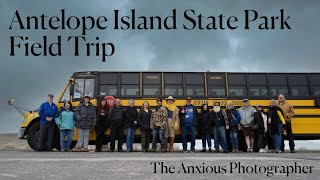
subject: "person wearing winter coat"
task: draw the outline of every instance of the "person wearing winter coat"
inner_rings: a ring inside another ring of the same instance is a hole
[[[267,152],[264,148],[266,147],[267,143],[266,138],[266,134],[268,131],[267,122],[268,118],[268,114],[264,111],[262,106],[259,104],[256,105],[256,110],[257,110],[254,114],[254,125],[255,129],[254,129],[256,136],[257,142],[257,146],[260,153],[264,153]]]
[[[141,135],[141,147],[143,152],[147,152],[149,148],[149,146],[151,135],[151,131],[150,124],[152,112],[150,109],[149,104],[147,101],[145,101],[142,106],[140,112],[139,110],[138,121],[140,127]]]
[[[100,104],[97,108],[97,117],[96,134],[97,132],[96,141],[96,147],[95,152],[101,152],[102,145],[106,138],[105,133],[105,131],[108,126],[108,114],[109,108],[108,108],[106,99],[103,99],[100,103]]]
[[[212,148],[211,141],[211,133],[210,135],[213,118],[212,114],[209,109],[208,104],[203,104],[201,110],[199,114],[198,112],[198,126],[199,132],[201,136],[202,140],[202,146],[203,148],[201,152],[206,152],[206,143],[208,144],[209,152],[212,152],[211,146]]]
[[[229,125],[227,117],[225,111],[221,110],[220,103],[215,101],[212,113],[213,117],[213,121],[214,137],[215,151],[217,152],[221,151],[219,150],[219,146],[221,146],[223,150],[224,153],[228,153],[229,152],[228,150],[226,138],[226,128],[227,130],[229,129]]]
[[[166,126],[167,122],[167,112],[166,107],[162,105],[162,99],[160,98],[158,98],[156,102],[157,103],[157,107],[156,108],[152,110],[152,115],[150,125],[151,130],[152,128],[152,133],[153,137],[152,142],[152,151],[155,152],[156,152],[156,147],[158,138],[160,140],[161,150],[161,152],[166,152],[164,139]]]
[[[173,152],[173,148],[175,137],[175,130],[179,129],[180,125],[179,110],[179,108],[174,104],[175,100],[173,97],[174,96],[169,96],[169,97],[164,100],[166,100],[166,104],[167,116],[168,116],[165,134],[165,141],[166,151],[169,152]],[[170,137],[170,142],[169,140]]]
[[[285,121],[283,112],[281,108],[277,106],[276,102],[273,98],[271,101],[270,99],[270,106],[268,110],[269,120],[268,118],[269,129],[270,135],[274,142],[275,151],[273,152],[277,153],[281,153],[281,149],[280,151],[281,145],[281,141],[282,137],[283,129],[286,129],[286,123]]]
[[[72,108],[72,103],[69,101],[65,101],[63,107],[61,107],[57,117],[55,120],[56,123],[59,128],[60,134],[60,142],[61,152],[66,152],[70,151],[70,149],[74,133],[75,119],[74,111]]]
[[[114,152],[115,148],[115,142],[117,138],[118,140],[118,152],[122,152],[123,139],[124,133],[124,128],[125,118],[124,109],[121,104],[121,100],[116,98],[115,103],[112,108],[109,109],[108,116],[109,122],[111,127],[110,128],[110,148],[111,152]]]
[[[138,123],[138,112],[134,106],[134,100],[132,99],[130,99],[128,103],[129,106],[128,107],[124,109],[125,120],[126,134],[126,140],[127,152],[133,152],[133,146],[135,131],[137,127]]]
[[[188,133],[190,134],[191,138],[191,147],[190,149],[192,153],[195,153],[195,127],[197,123],[197,114],[198,112],[196,108],[191,102],[191,97],[188,97],[186,101],[186,103],[181,109],[179,113],[180,120],[180,124],[182,127],[182,138],[183,152],[187,152],[187,137]]]
[[[284,95],[282,94],[281,93],[278,97],[278,105],[282,110],[284,114],[284,116],[286,123],[286,130],[287,136],[289,140],[289,144],[290,150],[291,153],[295,153],[295,146],[294,139],[292,131],[292,124],[291,126],[292,119],[294,115],[294,109],[292,105],[287,102]],[[280,148],[284,150],[284,142],[282,137],[282,147]]]
[[[233,152],[237,152],[239,151],[238,142],[238,125],[240,121],[241,118],[239,113],[234,107],[233,103],[229,102],[227,105],[226,113],[229,125],[229,133],[230,141],[232,146]]]
[[[242,130],[243,134],[245,137],[245,139],[247,147],[247,152],[253,152],[254,140],[254,133],[252,127],[253,129],[254,119],[254,113],[256,112],[255,108],[254,108],[250,105],[250,101],[247,99],[243,99],[243,103],[241,108],[238,109],[241,119],[240,122],[240,130]]]
[[[76,124],[78,135],[78,139],[76,149],[75,147],[74,151],[88,152],[89,137],[90,129],[94,128],[96,125],[96,109],[92,103],[90,101],[90,96],[86,95],[85,95],[82,102],[79,103],[76,108],[75,113]]]

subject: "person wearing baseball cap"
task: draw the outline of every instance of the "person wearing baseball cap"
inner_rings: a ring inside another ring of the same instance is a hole
[[[152,130],[153,137],[152,142],[152,151],[155,152],[156,152],[156,147],[158,139],[160,139],[161,151],[162,152],[166,152],[165,145],[165,133],[167,122],[167,112],[166,107],[162,105],[162,99],[160,98],[156,99],[157,107],[152,110],[152,114],[150,126]]]
[[[53,146],[52,148],[54,138],[55,122],[55,116],[56,118],[58,112],[58,108],[56,104],[53,101],[54,95],[50,93],[47,97],[47,101],[41,104],[41,105],[38,112],[39,113],[40,121],[40,127],[38,143],[37,151],[52,151]],[[47,141],[47,146],[45,146],[45,141]]]
[[[255,108],[254,108],[250,105],[250,101],[246,98],[244,99],[243,100],[242,107],[239,108],[238,111],[240,114],[241,119],[240,122],[240,126],[239,126],[242,131],[244,136],[245,136],[245,139],[247,147],[247,152],[253,152],[254,138],[254,133],[252,127],[253,129],[254,121],[254,113],[256,112]]]
[[[195,128],[197,117],[197,110],[195,106],[190,102],[192,102],[191,97],[187,97],[186,102],[186,104],[181,108],[180,113],[180,117],[182,129],[182,138],[183,152],[187,152],[187,138],[188,132],[190,133],[191,137],[191,147],[190,149],[192,153],[195,153]]]

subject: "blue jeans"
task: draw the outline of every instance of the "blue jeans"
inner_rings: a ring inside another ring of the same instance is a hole
[[[191,151],[194,151],[195,149],[195,129],[193,124],[184,125],[182,129],[182,137],[183,151],[187,151],[187,136],[188,132],[190,133],[191,137]]]
[[[232,148],[237,150],[238,148],[238,133],[236,128],[238,127],[234,127],[233,129],[230,129],[230,133],[229,134],[232,147]]]
[[[282,137],[282,132],[283,134],[282,130],[283,126],[281,122],[280,124],[279,122],[278,127],[279,134],[275,132],[275,133],[272,138],[273,138],[275,150],[280,150]]]
[[[165,134],[165,129],[161,129],[160,127],[157,127],[153,129],[152,132],[153,137],[152,142],[152,149],[156,149],[157,141],[159,137],[160,140],[161,150],[165,150],[164,138]]]
[[[127,129],[126,127],[126,133],[127,137],[126,138],[126,142],[127,150],[133,150],[133,144],[134,140],[135,128],[128,127]]]
[[[211,137],[210,133],[201,133],[202,143],[202,144],[203,149],[206,149],[206,141],[208,144],[208,146],[211,150],[212,143],[211,145]]]
[[[74,133],[74,131],[72,130],[60,130],[60,144],[61,150],[70,149],[70,148],[72,141]]]
[[[219,150],[219,146],[220,144],[222,148],[225,152],[227,150],[226,133],[226,131],[225,126],[215,126],[214,129],[214,145],[216,150]]]

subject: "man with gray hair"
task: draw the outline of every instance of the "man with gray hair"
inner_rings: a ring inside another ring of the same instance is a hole
[[[291,105],[286,101],[285,100],[285,96],[282,94],[281,93],[278,97],[278,105],[282,110],[284,114],[284,116],[286,123],[286,128],[287,136],[289,140],[289,144],[291,153],[295,153],[295,147],[293,135],[292,131],[292,127],[291,122],[292,122],[292,118],[294,115],[294,109],[292,105]],[[284,152],[284,143],[282,140],[282,149]]]
[[[243,99],[243,103],[242,107],[238,109],[238,111],[240,114],[241,119],[240,122],[240,127],[242,130],[243,134],[245,137],[245,139],[247,147],[247,152],[253,152],[254,138],[253,128],[254,122],[254,113],[256,112],[255,108],[254,108],[250,105],[250,101],[247,99]]]
[[[132,99],[131,98],[128,102],[128,107],[124,109],[125,122],[126,132],[126,136],[127,134],[126,140],[127,152],[133,152],[133,146],[135,131],[137,127],[138,117],[138,112],[134,106],[134,100]]]

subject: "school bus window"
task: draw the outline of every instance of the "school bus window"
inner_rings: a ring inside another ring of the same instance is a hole
[[[202,73],[186,73],[186,84],[195,84],[197,85],[204,84],[204,74]]]
[[[287,78],[286,74],[269,74],[269,79],[270,85],[287,85]]]
[[[249,84],[254,85],[266,85],[267,83],[266,78],[266,74],[249,74],[248,76],[248,80]]]
[[[144,85],[143,88],[143,95],[150,96],[161,96],[161,86],[159,85]]]
[[[75,85],[73,98],[76,99],[82,98],[84,93],[84,79],[75,79],[74,85],[75,83]]]
[[[291,95],[294,96],[310,96],[309,86],[292,86],[291,91]]]
[[[204,86],[202,85],[188,85],[187,84],[186,89],[187,96],[203,96],[205,95]]]
[[[229,86],[229,96],[233,97],[238,96],[247,96],[247,91],[246,86]]]
[[[183,96],[183,86],[181,85],[165,85],[165,96],[169,96],[171,95],[175,97],[178,96]]]
[[[224,74],[213,74],[209,73],[211,74],[207,74],[207,84],[210,85],[225,85],[225,78]]]
[[[161,88],[161,74],[159,73],[144,73],[143,76],[143,81],[142,79],[143,85],[143,95],[148,96],[161,96],[162,93]]]
[[[167,96],[171,96],[169,95],[176,96],[183,96],[183,78],[182,73],[164,73],[164,95]]]
[[[100,76],[99,80],[100,78],[99,84],[118,84],[118,73],[102,73],[101,72]]]
[[[228,74],[228,81],[229,85],[246,85],[246,81],[245,74]]]
[[[139,96],[139,85],[121,85],[121,96]]]
[[[122,73],[121,76],[121,84],[139,84],[140,78],[140,74],[138,73]]]
[[[308,85],[308,81],[307,74],[290,74],[288,75],[289,77],[291,86],[292,85],[306,85],[306,86]]]
[[[118,91],[117,86],[118,85],[100,85],[99,90],[99,95],[105,96],[107,95],[112,96],[116,96]]]
[[[311,84],[314,85],[320,85],[320,74],[311,74],[310,76]]]
[[[279,94],[283,94],[287,96],[289,94],[288,87],[286,86],[270,86],[271,96],[275,97],[279,95]]]
[[[156,84],[160,85],[161,83],[161,74],[159,73],[144,73],[143,76],[143,84]]]
[[[164,83],[167,84],[182,84],[183,82],[182,73],[164,73]]]
[[[140,88],[139,89],[140,79],[140,73],[121,73],[121,96],[139,96]]]
[[[315,96],[320,97],[320,86],[313,86],[313,91]]]
[[[267,86],[250,86],[250,96],[254,97],[267,96],[268,96],[268,91]]]
[[[70,90],[69,86],[71,85],[68,85],[60,101],[61,102],[70,101]]]
[[[94,96],[94,79],[85,79],[85,84],[84,95],[89,95],[92,99]]]
[[[208,95],[211,96],[215,97],[218,96],[226,96],[226,91],[225,86],[219,86],[209,85],[208,88]]]

